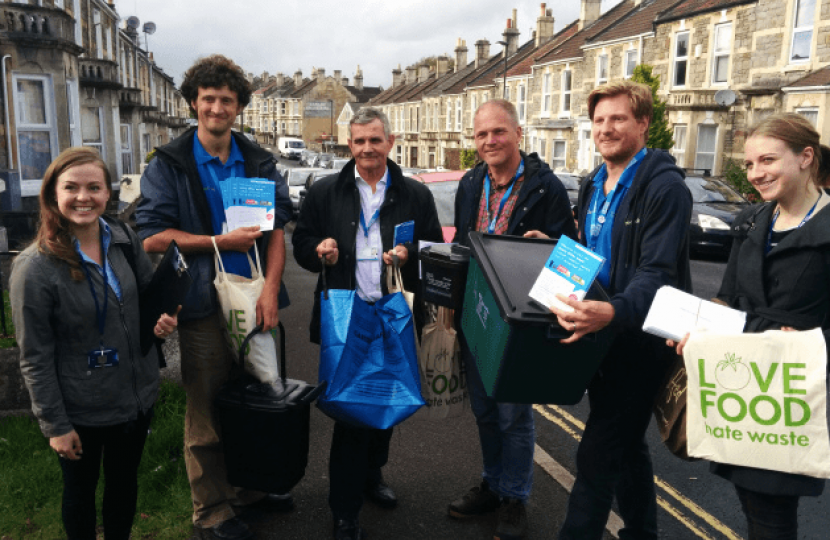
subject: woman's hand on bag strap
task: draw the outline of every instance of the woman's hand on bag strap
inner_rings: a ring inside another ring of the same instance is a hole
[[[235,251],[244,253],[249,251],[254,244],[256,239],[260,238],[263,234],[260,230],[259,226],[251,226],[249,227],[241,227],[222,235],[215,237],[218,248],[222,251]]]
[[[393,255],[397,255],[398,259],[398,266],[401,267],[407,262],[408,258],[408,250],[403,244],[399,244],[387,252],[383,253],[383,260],[384,264],[389,265],[393,265]]]
[[[337,242],[332,238],[326,238],[316,247],[316,251],[318,258],[323,259],[325,256],[324,265],[333,266],[337,263],[339,256],[339,252]]]

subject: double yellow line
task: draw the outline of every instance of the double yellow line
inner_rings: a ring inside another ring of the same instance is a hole
[[[669,484],[655,475],[654,479],[656,485],[667,497],[657,495],[657,504],[698,537],[705,540],[718,540],[722,538],[730,540],[744,540],[739,535],[695,503],[683,495]],[[534,410],[546,419],[556,425],[575,440],[580,441],[585,427],[584,423],[560,407],[553,405],[534,405]],[[573,484],[573,477],[547,454],[537,446],[537,456],[536,461],[561,484],[569,491]],[[622,523],[619,517],[612,513],[607,528],[616,539]],[[701,521],[705,523],[722,536],[713,536],[699,525]],[[681,507],[692,516],[687,515]]]

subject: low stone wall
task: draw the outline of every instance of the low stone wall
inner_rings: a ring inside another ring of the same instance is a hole
[[[0,417],[10,415],[31,414],[31,404],[28,392],[22,379],[19,366],[19,348],[0,349]]]

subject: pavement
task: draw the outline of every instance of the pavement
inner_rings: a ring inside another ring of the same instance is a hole
[[[392,510],[380,509],[367,501],[359,518],[370,539],[419,540],[480,540],[493,538],[496,522],[496,513],[463,521],[447,517],[447,505],[480,482],[482,464],[476,426],[472,413],[468,411],[461,417],[436,421],[419,419],[417,415],[395,428],[391,443],[389,463],[383,469],[385,479],[399,497],[399,506]],[[292,492],[297,506],[293,512],[282,514],[251,510],[242,516],[255,533],[258,540],[297,540],[332,538],[332,521],[327,499],[329,486],[328,473],[328,457],[334,422],[313,406],[311,410],[310,453],[305,476]],[[293,304],[280,312],[281,319],[286,329],[287,377],[316,382],[319,348],[308,341],[308,324],[311,316],[312,298],[316,276],[298,267],[294,260],[289,235],[287,241],[287,261],[284,279]],[[528,540],[554,539],[565,514],[568,493],[538,463],[535,468],[533,493],[527,507],[529,526]],[[169,367],[163,371],[165,376],[176,379],[179,371],[175,334],[166,344]]]

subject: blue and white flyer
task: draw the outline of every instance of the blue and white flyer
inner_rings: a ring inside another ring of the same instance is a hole
[[[556,298],[557,293],[576,300],[583,300],[599,271],[605,259],[568,237],[563,235],[557,243],[543,269],[529,293],[530,297],[547,308],[555,307],[570,312],[574,310]]]
[[[262,178],[252,178],[232,177],[222,182],[227,185],[223,192],[223,196],[228,232],[241,227],[259,226],[261,231],[269,231],[274,229],[275,205],[275,182]]]

